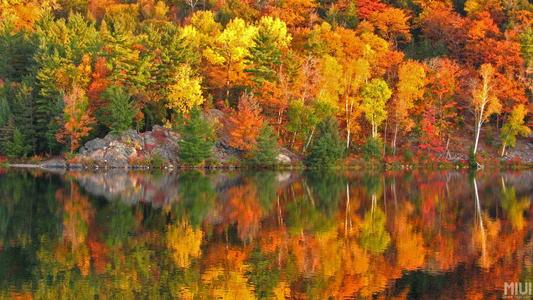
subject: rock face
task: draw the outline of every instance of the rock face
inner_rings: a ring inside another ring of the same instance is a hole
[[[77,157],[78,161],[83,162],[89,162],[97,166],[115,168],[124,168],[136,161],[144,160],[148,160],[156,156],[172,164],[178,163],[178,148],[179,134],[169,129],[159,126],[154,126],[152,131],[148,131],[144,133],[138,133],[132,130],[129,130],[119,135],[110,133],[102,139],[97,138],[88,142],[81,148]]]

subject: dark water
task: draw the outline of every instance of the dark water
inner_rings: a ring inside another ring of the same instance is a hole
[[[474,176],[465,172],[349,173],[209,173],[191,172],[178,174],[114,173],[76,173],[56,174],[40,171],[1,170],[0,179],[0,298],[73,299],[115,298],[120,299],[276,299],[417,298],[434,299],[499,298],[503,296],[504,282],[533,282],[533,204],[533,172],[497,173],[479,173]]]

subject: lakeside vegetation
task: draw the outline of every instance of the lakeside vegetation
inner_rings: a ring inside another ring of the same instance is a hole
[[[86,141],[112,133],[120,134],[131,128],[144,133],[159,124],[180,132],[179,161],[188,166],[206,165],[212,159],[214,145],[221,142],[240,153],[238,165],[275,166],[280,149],[285,148],[298,155],[308,168],[377,164],[398,168],[420,165],[457,166],[485,164],[500,165],[500,160],[519,138],[530,136],[531,76],[533,31],[531,27],[532,5],[527,1],[472,0],[462,1],[437,0],[333,1],[298,0],[274,2],[229,1],[81,0],[9,0],[0,2],[0,154],[11,160],[38,160],[43,157],[62,155],[69,160]],[[224,116],[215,121],[205,116],[214,109]],[[449,159],[452,153],[470,153],[470,158]],[[508,160],[504,165],[521,165],[520,158]],[[146,161],[164,165],[155,156]]]

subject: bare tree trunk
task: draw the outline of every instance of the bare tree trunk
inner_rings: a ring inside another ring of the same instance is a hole
[[[394,135],[393,139],[392,144],[393,142],[392,150],[393,148],[393,155],[396,155],[396,150],[397,136],[399,128],[398,122],[397,124],[396,122]]]
[[[475,143],[474,145],[473,154],[475,155],[477,152],[479,139],[480,135],[480,131],[482,124],[481,120],[480,122],[479,120],[476,125]]]
[[[501,158],[502,157],[506,156],[505,155],[506,145],[505,141],[502,146]]]
[[[383,156],[387,155],[386,154],[387,135],[388,125],[388,121],[387,119],[385,123],[384,134],[383,151]]]
[[[312,140],[314,134],[315,128],[314,126],[310,134],[307,142],[303,149],[304,154],[310,144]]]

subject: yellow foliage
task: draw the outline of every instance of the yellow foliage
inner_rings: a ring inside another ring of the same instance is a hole
[[[171,256],[177,266],[185,268],[189,266],[191,262],[191,258],[196,258],[201,255],[201,251],[200,247],[203,239],[203,232],[199,229],[194,229],[185,221],[178,223],[180,224],[168,226],[166,236],[167,242],[167,246],[172,253]]]
[[[181,65],[179,68],[175,76],[175,83],[170,86],[170,90],[166,104],[167,108],[171,109],[179,113],[188,113],[193,108],[202,104],[205,100],[202,94],[201,85],[202,79],[194,75],[193,70],[187,65]]]

